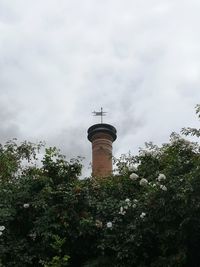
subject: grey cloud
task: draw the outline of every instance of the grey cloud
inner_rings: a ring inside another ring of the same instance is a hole
[[[58,1],[53,0],[35,1],[20,0],[16,2],[0,0],[0,72],[1,120],[0,141],[15,135],[22,139],[43,140],[50,144],[59,146],[69,158],[80,154],[90,159],[90,144],[87,139],[86,129],[92,124],[99,121],[90,115],[92,111],[102,106],[109,112],[105,121],[116,126],[118,131],[118,138],[114,145],[114,150],[116,154],[124,153],[130,150],[136,151],[145,141],[166,142],[171,131],[179,131],[181,127],[191,124],[198,127],[198,122],[194,115],[194,107],[199,101],[200,95],[199,64],[200,55],[199,51],[200,39],[197,34],[200,20],[198,12],[200,4],[194,0],[188,1],[175,0],[160,1],[156,0],[132,1],[111,0],[103,1],[92,0]]]
[[[18,138],[20,135],[20,131],[19,127],[16,122],[16,115],[14,110],[11,111],[9,107],[2,103],[0,105],[0,142],[4,143],[4,142],[14,138]]]

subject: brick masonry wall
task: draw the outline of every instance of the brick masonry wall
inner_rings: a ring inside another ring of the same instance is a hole
[[[92,175],[100,177],[100,176],[104,177],[110,175],[112,172],[112,137],[108,134],[103,133],[99,133],[93,136],[92,145]]]

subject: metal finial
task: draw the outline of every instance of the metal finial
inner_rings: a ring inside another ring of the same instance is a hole
[[[95,112],[97,111],[91,112],[95,115],[93,116],[101,116],[101,123],[103,123],[103,116],[107,116],[106,115],[107,112],[104,112],[102,107],[101,106],[101,111],[99,112]]]

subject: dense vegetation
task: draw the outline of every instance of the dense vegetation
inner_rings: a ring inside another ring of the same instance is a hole
[[[55,148],[46,148],[44,153],[39,152],[44,149],[42,144],[36,145],[26,142],[19,144],[14,140],[0,146],[0,266],[7,267],[39,266],[52,267],[70,266],[77,267],[96,267],[100,266],[113,267],[126,267],[130,266],[143,267],[183,266],[192,267],[198,267],[200,262],[199,248],[200,244],[200,148],[198,144],[187,141],[177,134],[173,133],[168,144],[158,147],[149,142],[136,156],[126,155],[115,161],[118,174],[103,179],[91,178],[79,180],[82,168],[80,159],[75,159],[68,162],[62,154]],[[199,135],[198,129],[183,129],[184,134]],[[37,157],[42,158],[39,165]]]

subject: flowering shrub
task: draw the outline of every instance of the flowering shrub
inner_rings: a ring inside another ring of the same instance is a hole
[[[42,144],[36,145],[26,142],[19,145],[12,141],[0,146],[0,266],[4,267],[39,266],[49,267],[74,266],[93,267],[101,266],[126,267],[130,266],[145,267],[161,267],[166,266],[173,267],[198,267],[200,260],[199,250],[200,244],[200,148],[198,144],[190,142],[173,133],[170,142],[160,147],[154,146],[151,142],[135,156],[128,155],[117,161],[118,174],[103,179],[90,177],[80,181],[81,163],[79,159],[68,161],[54,148],[45,149],[41,165],[36,164],[38,150],[42,149]]]

